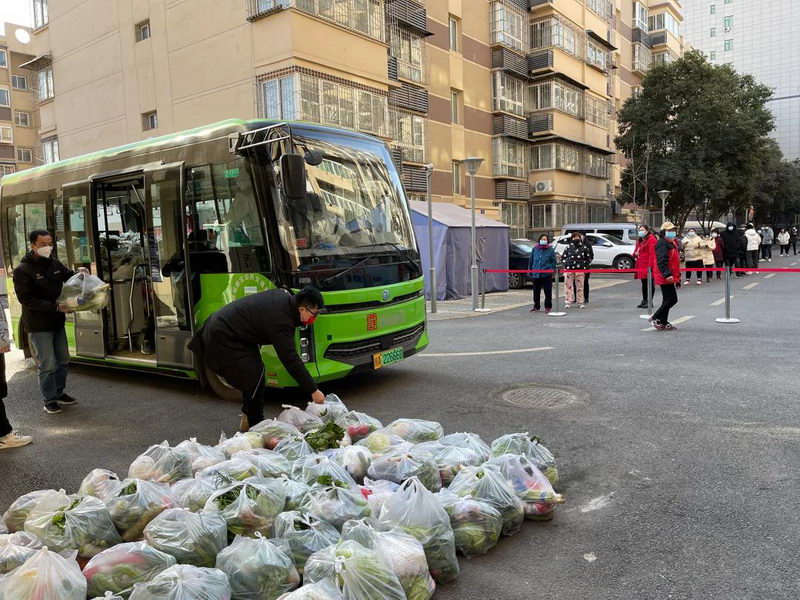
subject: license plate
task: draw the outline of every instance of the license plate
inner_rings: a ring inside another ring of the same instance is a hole
[[[373,361],[374,369],[378,369],[385,366],[398,362],[404,358],[403,348],[396,348],[380,353],[373,354]]]

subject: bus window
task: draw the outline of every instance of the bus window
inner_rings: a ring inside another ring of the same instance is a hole
[[[11,267],[18,265],[27,252],[28,245],[24,225],[24,210],[22,205],[17,205],[7,207],[7,213],[9,253],[11,260]]]
[[[89,215],[88,203],[86,195],[73,195],[66,198],[66,208],[68,212],[69,238],[69,245],[73,262],[69,267],[76,269],[82,266],[90,269],[90,271],[95,272],[92,268],[92,245],[87,226]]]

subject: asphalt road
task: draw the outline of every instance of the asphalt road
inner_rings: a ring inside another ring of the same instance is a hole
[[[624,284],[595,293],[588,308],[556,318],[522,308],[484,316],[431,323],[432,346],[425,353],[373,374],[328,386],[350,406],[386,421],[402,416],[439,420],[447,431],[476,431],[488,441],[505,432],[526,431],[539,435],[557,457],[567,500],[551,523],[526,523],[519,535],[505,539],[486,556],[462,561],[459,580],[438,590],[435,599],[528,600],[535,598],[796,598],[800,593],[797,558],[800,547],[799,479],[795,476],[800,437],[796,365],[800,342],[796,321],[800,276],[780,274],[770,278],[760,275],[734,281],[733,313],[743,321],[735,326],[714,323],[724,307],[710,305],[724,296],[721,283],[681,289],[672,320],[691,316],[674,332],[643,331],[648,323],[638,318],[639,283]],[[205,396],[189,383],[99,370],[73,369],[69,390],[81,403],[54,417],[41,412],[33,371],[22,369],[10,376],[9,414],[15,424],[37,438],[33,446],[0,454],[0,509],[23,492],[50,486],[74,490],[91,467],[107,467],[124,474],[130,461],[149,444],[167,439],[173,444],[193,435],[207,443],[237,426],[237,408]],[[549,386],[576,394],[574,401],[556,408],[516,406],[501,397],[505,389],[526,385]],[[290,394],[278,394],[275,403],[297,400]],[[17,357],[10,358],[10,372],[23,366]],[[553,350],[484,354],[543,347]],[[789,266],[789,260],[776,260],[768,266]]]

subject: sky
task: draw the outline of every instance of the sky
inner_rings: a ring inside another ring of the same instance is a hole
[[[5,23],[11,23],[32,26],[32,18],[30,0],[0,0],[0,35],[2,32]]]

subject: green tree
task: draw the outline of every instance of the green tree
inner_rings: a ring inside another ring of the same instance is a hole
[[[765,155],[773,145],[767,134],[773,129],[773,117],[764,104],[771,96],[771,90],[748,75],[740,75],[729,65],[711,65],[699,51],[691,51],[675,62],[653,65],[643,81],[641,93],[627,100],[619,113],[619,134],[614,141],[629,162],[622,177],[623,194],[639,204],[659,204],[655,190],[667,189],[671,191],[667,205],[667,216],[681,228],[691,213],[702,212],[718,216],[751,206]]]
[[[794,215],[800,212],[800,161],[785,161],[776,142],[772,142],[772,146],[764,153],[761,168],[755,186],[753,204],[755,211],[754,219],[759,222],[773,224],[793,221]]]

